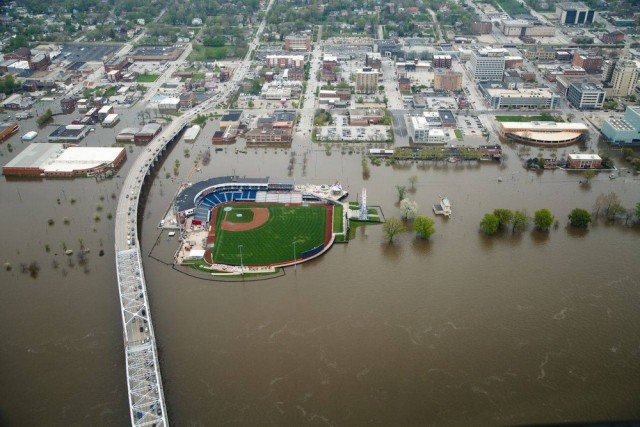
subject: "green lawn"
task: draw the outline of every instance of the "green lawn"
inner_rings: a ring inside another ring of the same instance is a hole
[[[233,207],[235,208],[231,211],[227,212],[223,211],[223,216],[225,216],[226,220],[232,223],[248,223],[252,221],[254,216],[252,209],[237,208]]]
[[[547,121],[564,122],[561,118],[547,114],[539,114],[541,115],[529,116],[521,116],[517,115],[511,116],[495,116],[497,121],[502,122],[520,122],[543,121]]]
[[[464,138],[464,136],[461,130],[457,129],[454,130],[455,135],[458,140],[463,140]]]
[[[156,81],[159,77],[159,75],[155,74],[140,74],[136,79],[137,82],[144,83],[151,83]]]
[[[336,233],[342,233],[343,231],[343,217],[344,215],[343,210],[343,206],[339,204],[334,206],[333,219],[333,232]]]
[[[226,264],[237,265],[241,263],[239,246],[242,245],[242,262],[246,265],[262,265],[287,261],[294,259],[294,249],[293,242],[296,241],[295,253],[298,258],[302,253],[319,245],[324,241],[326,226],[326,212],[324,206],[313,205],[305,206],[266,205],[260,207],[269,208],[270,216],[266,223],[260,227],[245,231],[227,231],[221,230],[222,215],[218,214],[216,224],[216,240],[212,252],[214,262]],[[256,207],[254,205],[232,204],[233,209]]]

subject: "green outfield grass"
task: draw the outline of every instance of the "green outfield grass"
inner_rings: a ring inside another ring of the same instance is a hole
[[[246,265],[262,265],[288,261],[294,259],[294,249],[293,242],[296,241],[295,250],[296,257],[300,257],[302,253],[319,245],[324,241],[326,229],[326,212],[324,207],[316,205],[302,206],[292,206],[264,204],[257,207],[268,208],[270,215],[266,223],[260,227],[245,231],[226,231],[221,229],[221,225],[224,215],[217,215],[215,244],[211,251],[214,262],[233,265],[241,265],[239,245],[242,245],[242,262]],[[244,210],[256,206],[237,203],[231,205],[235,210],[239,209]]]
[[[336,233],[342,233],[343,231],[343,206],[339,204],[334,206],[333,219],[333,232]]]

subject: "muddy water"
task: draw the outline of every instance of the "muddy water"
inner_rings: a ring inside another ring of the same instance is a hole
[[[613,180],[601,175],[587,189],[578,184],[579,177],[559,171],[536,174],[521,169],[516,149],[509,148],[507,164],[372,166],[370,179],[362,180],[360,154],[308,150],[305,170],[303,158],[306,148],[298,148],[292,176],[299,182],[329,183],[340,180],[354,196],[366,185],[370,205],[380,205],[387,216],[399,215],[395,185],[408,185],[408,176],[418,175],[415,191],[408,194],[426,215],[441,193],[453,201],[454,217],[436,220],[436,233],[428,244],[405,232],[392,246],[384,242],[379,225],[360,228],[349,245],[336,245],[328,254],[274,280],[229,284],[194,279],[145,256],[145,266],[170,418],[175,425],[240,424],[424,425],[499,424],[635,418],[640,417],[640,339],[638,335],[640,292],[636,263],[640,240],[638,229],[600,223],[584,234],[565,228],[567,213],[576,206],[590,209],[599,193],[615,191],[629,208],[640,200],[640,183],[629,175]],[[0,188],[3,242],[0,260],[12,262],[12,272],[1,272],[3,296],[0,300],[0,419],[3,425],[125,425],[128,418],[120,319],[113,259],[113,223],[105,216],[116,209],[110,193],[117,193],[121,178],[98,183],[92,180],[2,181]],[[156,253],[171,254],[177,242],[158,237],[157,225],[181,179],[187,179],[195,153],[204,147],[214,129],[209,123],[195,146],[180,143],[165,161],[170,172],[177,158],[181,163],[179,179],[166,179],[162,168],[149,189],[141,236],[145,255],[157,241]],[[232,147],[213,155],[210,165],[188,177],[191,181],[222,174],[286,177],[291,152],[259,149],[237,154]],[[547,206],[561,222],[548,235],[529,231],[520,236],[483,237],[476,229],[483,214],[499,207],[532,211]],[[76,258],[62,255],[62,242],[77,251],[81,240],[91,251],[84,266]],[[41,268],[35,279],[21,272],[20,264],[36,260]],[[92,220],[98,204],[102,204],[101,221]],[[184,158],[183,148],[191,148],[191,158]],[[4,150],[3,162],[12,156]]]

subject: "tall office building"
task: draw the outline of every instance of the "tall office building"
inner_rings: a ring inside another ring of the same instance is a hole
[[[567,92],[567,100],[576,108],[580,110],[598,110],[602,109],[605,97],[605,92],[601,86],[592,82],[584,81],[583,82],[575,81],[569,85]]]
[[[369,67],[364,67],[363,69],[356,72],[356,92],[361,93],[374,93],[377,91],[379,74],[378,71]]]
[[[593,23],[595,12],[594,10],[588,7],[584,3],[578,2],[564,2],[557,5],[556,14],[561,24],[570,25],[581,25]]]
[[[634,61],[626,59],[622,59],[617,61],[613,70],[610,81],[606,84],[605,88],[608,96],[613,97],[624,97],[632,95],[638,82],[638,66]]]
[[[475,81],[489,81],[491,80],[498,81],[502,80],[505,68],[505,56],[508,51],[502,47],[498,49],[481,49],[477,51],[472,51],[471,57],[470,68],[471,73]]]

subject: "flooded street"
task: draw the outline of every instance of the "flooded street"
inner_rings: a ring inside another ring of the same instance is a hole
[[[396,185],[410,186],[409,176],[418,175],[416,187],[407,196],[418,203],[420,214],[432,216],[431,206],[444,194],[452,201],[453,215],[450,219],[436,218],[436,233],[428,243],[415,238],[413,232],[403,233],[391,246],[383,239],[381,226],[360,227],[350,244],[337,244],[325,255],[272,280],[226,283],[197,279],[147,256],[155,243],[154,254],[171,255],[178,245],[156,229],[182,179],[194,181],[220,175],[287,177],[292,150],[252,149],[236,154],[234,145],[211,155],[211,163],[195,172],[192,167],[196,154],[208,147],[214,127],[207,123],[195,146],[181,141],[168,156],[147,189],[140,239],[170,421],[176,425],[434,425],[544,423],[640,418],[640,311],[640,281],[636,264],[640,245],[640,228],[597,222],[586,233],[566,228],[568,212],[577,207],[591,210],[599,194],[615,191],[628,209],[640,201],[640,182],[629,173],[612,180],[603,172],[586,187],[579,184],[580,176],[562,171],[528,172],[521,167],[517,147],[506,147],[506,164],[488,162],[465,164],[431,163],[372,167],[369,180],[362,180],[361,154],[334,149],[329,156],[321,146],[295,148],[292,176],[298,183],[343,183],[353,199],[366,186],[369,205],[381,206],[385,216],[398,216]],[[117,290],[113,244],[114,223],[106,214],[115,212],[115,195],[136,154],[145,147],[135,147],[116,178],[98,183],[92,178],[68,180],[2,180],[0,186],[3,242],[0,261],[11,263],[12,270],[0,272],[3,293],[0,303],[0,425],[127,425],[129,421],[120,311]],[[482,216],[496,208],[525,209],[531,217],[536,209],[548,208],[560,222],[549,233],[531,232],[484,237],[477,229]],[[65,247],[78,251],[81,244],[91,249],[85,260],[63,254]],[[176,158],[181,162],[178,178],[166,178],[165,171],[172,171]],[[35,278],[21,269],[34,261],[40,266]],[[8,153],[4,143],[2,165],[17,153]],[[99,128],[91,145],[108,132]],[[19,135],[10,140],[18,148]]]

